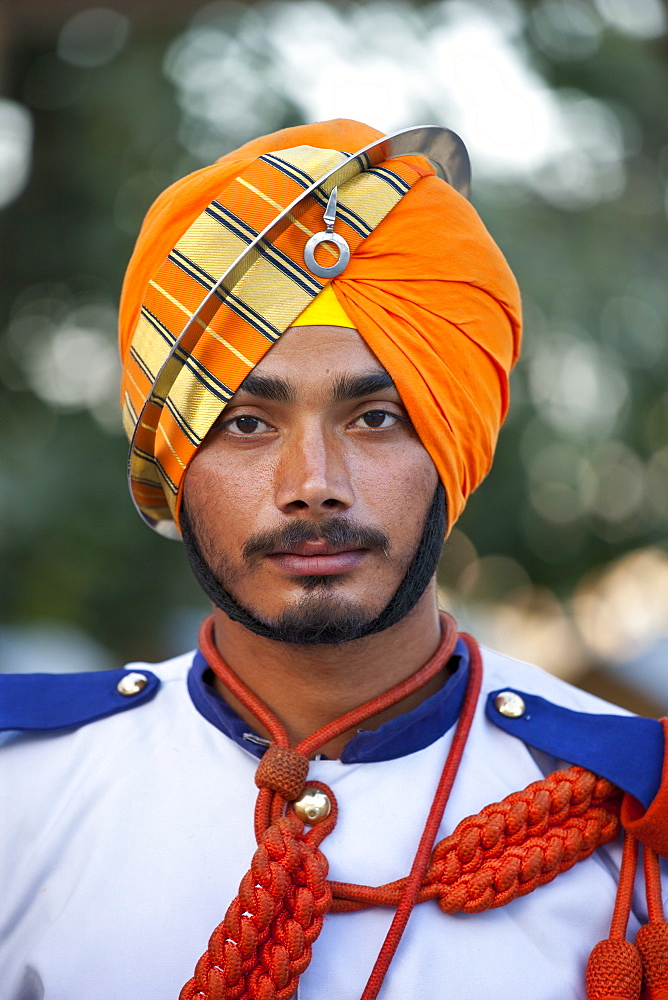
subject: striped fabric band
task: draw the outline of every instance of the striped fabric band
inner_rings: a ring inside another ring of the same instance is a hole
[[[346,158],[341,152],[304,146],[260,156],[210,203],[175,245],[149,284],[125,364],[123,417],[126,432],[131,439],[147,398],[151,394],[130,455],[131,489],[141,511],[154,521],[177,519],[182,482],[188,463],[235,390],[272,345],[328,282],[315,277],[304,265],[304,246],[313,234],[322,231],[326,195],[318,190],[308,208],[271,243],[261,243],[251,266],[240,279],[232,272],[226,279],[227,298],[215,301],[205,316],[190,328],[169,363],[164,365],[175,342],[216,283],[262,230],[307,187]],[[421,175],[407,162],[396,159],[372,168],[364,155],[351,160],[345,181],[339,181],[336,231],[347,240],[352,254]],[[324,244],[322,250],[336,260],[336,252]]]

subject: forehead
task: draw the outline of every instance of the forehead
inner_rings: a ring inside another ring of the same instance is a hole
[[[272,347],[257,365],[255,371],[263,375],[270,375],[298,381],[304,378],[318,377],[325,379],[346,372],[384,372],[383,367],[356,329],[328,326],[299,326],[289,328]]]

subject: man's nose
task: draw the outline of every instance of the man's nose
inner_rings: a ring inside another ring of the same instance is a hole
[[[353,488],[344,443],[335,432],[329,432],[318,425],[310,425],[292,431],[284,441],[276,471],[276,505],[285,513],[303,512],[307,510],[314,514],[348,510],[354,502]]]

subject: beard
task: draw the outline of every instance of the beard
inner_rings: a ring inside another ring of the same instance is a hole
[[[426,517],[422,533],[406,563],[404,575],[396,591],[381,610],[343,597],[335,593],[337,576],[310,576],[299,578],[304,594],[272,620],[263,620],[234,598],[228,588],[234,585],[235,572],[221,560],[214,569],[211,559],[204,556],[203,545],[210,553],[215,548],[203,528],[191,515],[184,500],[180,522],[185,551],[192,571],[199,585],[216,607],[254,633],[273,640],[298,646],[347,643],[380,632],[401,620],[413,609],[425,591],[436,570],[445,532],[446,518],[445,492],[439,480]],[[340,517],[316,523],[305,519],[295,520],[281,529],[261,533],[248,540],[242,550],[242,561],[251,573],[263,557],[277,550],[315,539],[323,539],[332,545],[358,547],[382,553],[389,559],[390,540],[379,530],[354,524]]]

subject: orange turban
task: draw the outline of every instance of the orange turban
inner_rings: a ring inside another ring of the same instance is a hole
[[[171,360],[166,360],[175,341],[214,284],[262,229],[306,187],[352,153],[383,135],[357,122],[339,120],[283,130],[253,141],[172,185],[157,199],[146,216],[125,277],[120,310],[120,350],[123,367],[122,398],[125,428],[134,441],[130,461],[131,488],[137,508],[155,525],[177,519],[185,471],[202,440],[241,381],[327,282],[307,271],[303,248],[312,234],[323,231],[323,200],[311,199],[310,207],[259,253],[256,262],[212,315],[186,334]],[[425,159],[396,156],[339,184],[336,229],[350,244],[352,258],[342,273],[330,280],[338,301],[374,354],[392,377],[423,444],[433,460],[446,491],[450,528],[490,467],[498,433],[508,407],[508,376],[520,350],[520,305],[517,285],[505,260],[470,203],[438,176]]]

